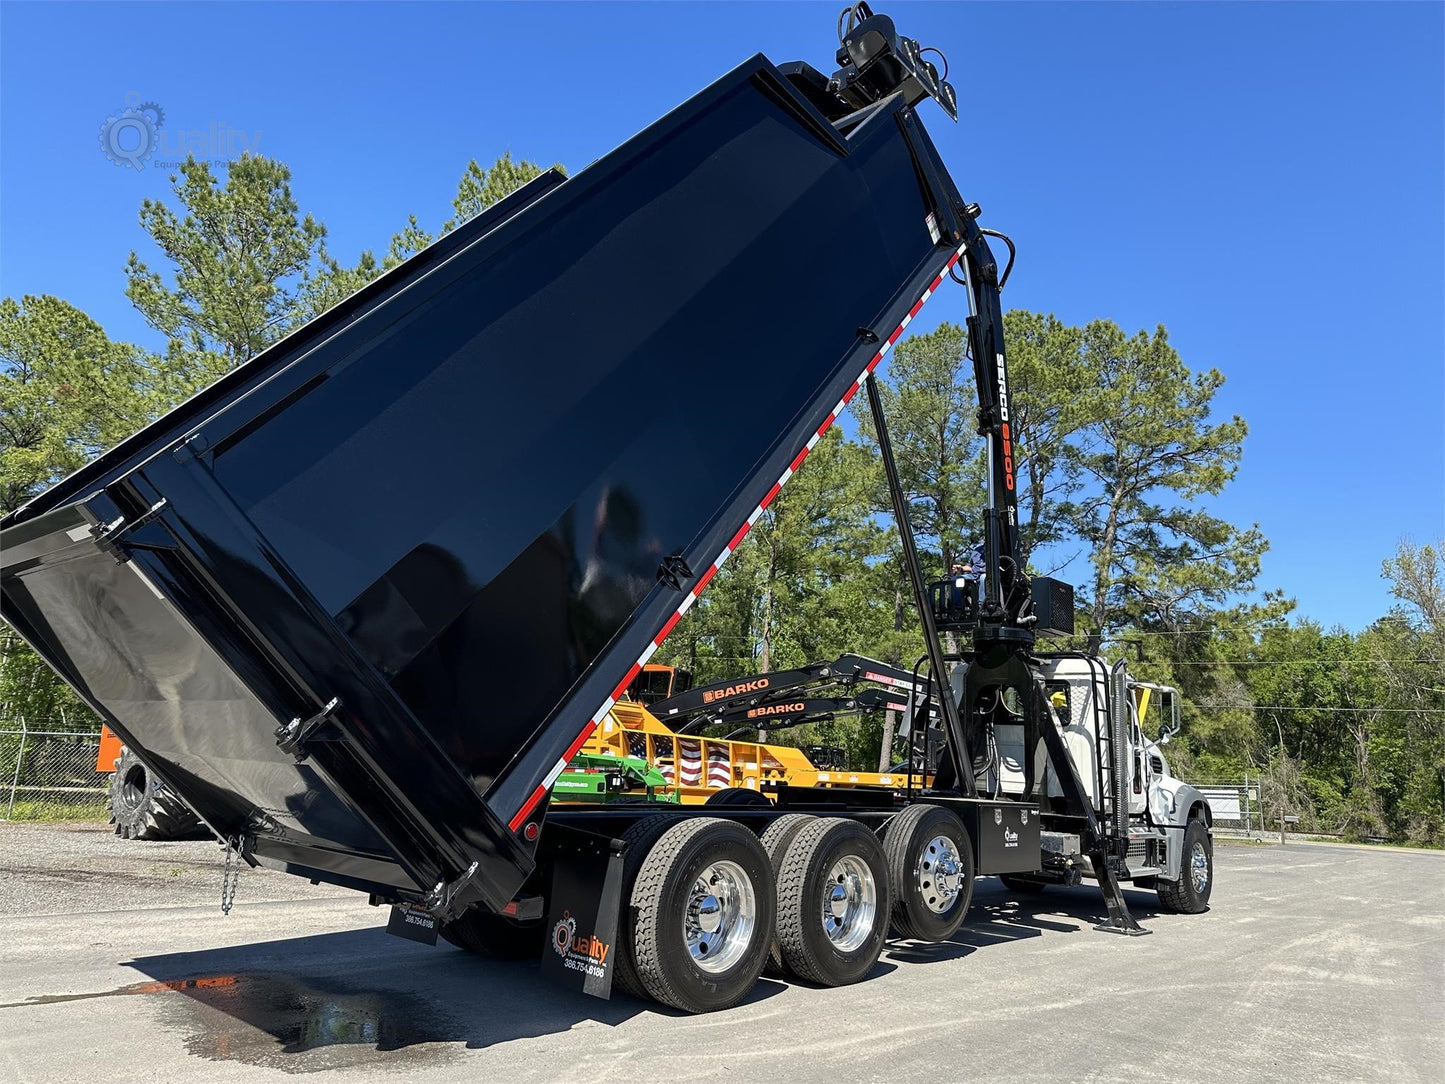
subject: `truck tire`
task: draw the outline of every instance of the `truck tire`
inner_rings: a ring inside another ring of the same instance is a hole
[[[877,962],[887,934],[892,900],[886,855],[876,836],[861,823],[839,818],[826,818],[805,825],[793,839],[784,858],[778,893],[779,905],[778,928],[783,960],[789,972],[804,980],[831,987],[854,983],[865,977]]]
[[[889,821],[884,829],[883,840],[895,901],[892,912],[892,929],[895,936],[933,942],[946,940],[956,932],[966,917],[974,887],[975,869],[971,840],[964,824],[950,809],[935,805],[921,804],[908,807]]]
[[[757,791],[744,788],[729,787],[717,791],[708,797],[704,803],[707,807],[726,806],[770,807],[772,803],[763,795]]]
[[[648,993],[659,1002],[692,1013],[714,1012],[737,1004],[754,985],[763,968],[774,930],[776,890],[770,863],[758,837],[747,828],[732,821],[712,817],[687,819],[664,832],[642,863],[632,890],[634,963],[638,978]]]
[[[814,819],[810,814],[786,814],[773,821],[760,836],[761,842],[768,855],[776,884],[781,884],[782,863],[789,846],[800,830]],[[768,959],[764,969],[766,974],[782,977],[787,974],[780,943],[775,934],[770,944]]]
[[[108,797],[109,819],[117,836],[127,839],[158,841],[210,838],[210,832],[191,809],[153,773],[128,747],[122,746],[120,755],[116,760]]]
[[[650,815],[636,822],[621,838],[628,844],[624,857],[621,901],[613,976],[614,986],[642,1000],[651,998],[635,970],[634,932],[636,916],[631,904],[632,892],[639,872],[652,847],[664,832],[681,822],[685,818],[674,815]]]
[[[1041,882],[1029,880],[1026,876],[1011,874],[1000,874],[998,879],[1012,892],[1018,894],[1037,894],[1043,892],[1047,886]]]
[[[1180,865],[1180,877],[1177,881],[1157,880],[1157,891],[1161,909],[1166,912],[1194,914],[1207,911],[1213,883],[1212,842],[1203,821],[1194,820],[1189,822],[1185,832]]]
[[[547,939],[545,922],[541,920],[521,922],[473,907],[452,922],[439,924],[438,932],[446,941],[468,951],[502,960],[523,960],[536,958],[541,955]]]

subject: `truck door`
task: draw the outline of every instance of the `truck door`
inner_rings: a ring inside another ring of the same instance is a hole
[[[1146,754],[1141,724],[1143,714],[1147,707],[1150,690],[1137,687],[1131,690],[1129,701],[1131,718],[1129,732],[1130,747],[1129,754],[1130,776],[1128,782],[1129,810],[1131,815],[1143,815],[1146,811],[1148,798],[1151,788],[1153,773]]]

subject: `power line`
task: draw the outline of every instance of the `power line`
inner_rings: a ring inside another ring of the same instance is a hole
[[[1226,660],[1191,662],[1165,662],[1172,668],[1192,667],[1196,668],[1218,666],[1251,667],[1323,666],[1344,665],[1389,664],[1428,664],[1437,663],[1441,660],[1428,658],[1416,659],[1315,659],[1293,660]]]
[[[1318,707],[1283,705],[1236,705],[1211,702],[1192,702],[1193,706],[1218,710],[1292,711],[1297,712],[1342,713],[1422,713],[1445,714],[1445,708],[1390,708],[1358,707]],[[1191,703],[1186,697],[1184,703]]]

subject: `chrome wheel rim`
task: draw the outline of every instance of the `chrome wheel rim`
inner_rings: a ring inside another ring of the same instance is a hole
[[[877,886],[872,870],[864,860],[854,855],[845,855],[832,865],[823,887],[821,913],[823,928],[833,946],[843,952],[855,951],[868,940],[874,929],[877,913]]]
[[[921,897],[928,910],[940,915],[951,909],[958,897],[962,887],[963,878],[962,865],[956,846],[950,838],[936,835],[921,852],[916,872]]]
[[[1190,849],[1190,875],[1192,886],[1196,894],[1202,895],[1207,889],[1209,885],[1209,875],[1208,856],[1203,843],[1196,842]]]
[[[704,971],[717,974],[732,966],[746,951],[751,942],[757,914],[756,897],[751,879],[737,862],[719,861],[706,867],[700,872],[688,894],[683,926],[683,938],[693,962]]]

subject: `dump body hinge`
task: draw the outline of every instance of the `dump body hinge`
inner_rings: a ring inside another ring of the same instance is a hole
[[[340,705],[340,699],[334,696],[318,713],[306,719],[294,718],[288,723],[278,727],[276,731],[277,745],[282,751],[291,755],[299,762],[306,760],[309,754],[304,748],[306,741],[327,721]]]
[[[665,557],[660,564],[656,574],[658,582],[666,585],[675,590],[681,590],[684,582],[691,579],[693,575],[693,571],[681,554],[676,554]]]
[[[164,497],[157,501],[145,512],[129,520],[119,517],[112,521],[98,525],[91,530],[98,546],[112,557],[119,564],[123,564],[130,560],[130,555],[120,547],[119,542],[122,536],[143,526],[153,520],[166,508],[167,501]]]
[[[443,923],[456,919],[473,903],[483,899],[482,894],[476,883],[479,875],[479,863],[473,861],[465,872],[451,881],[438,882],[424,898],[423,903],[427,909],[439,922]]]

